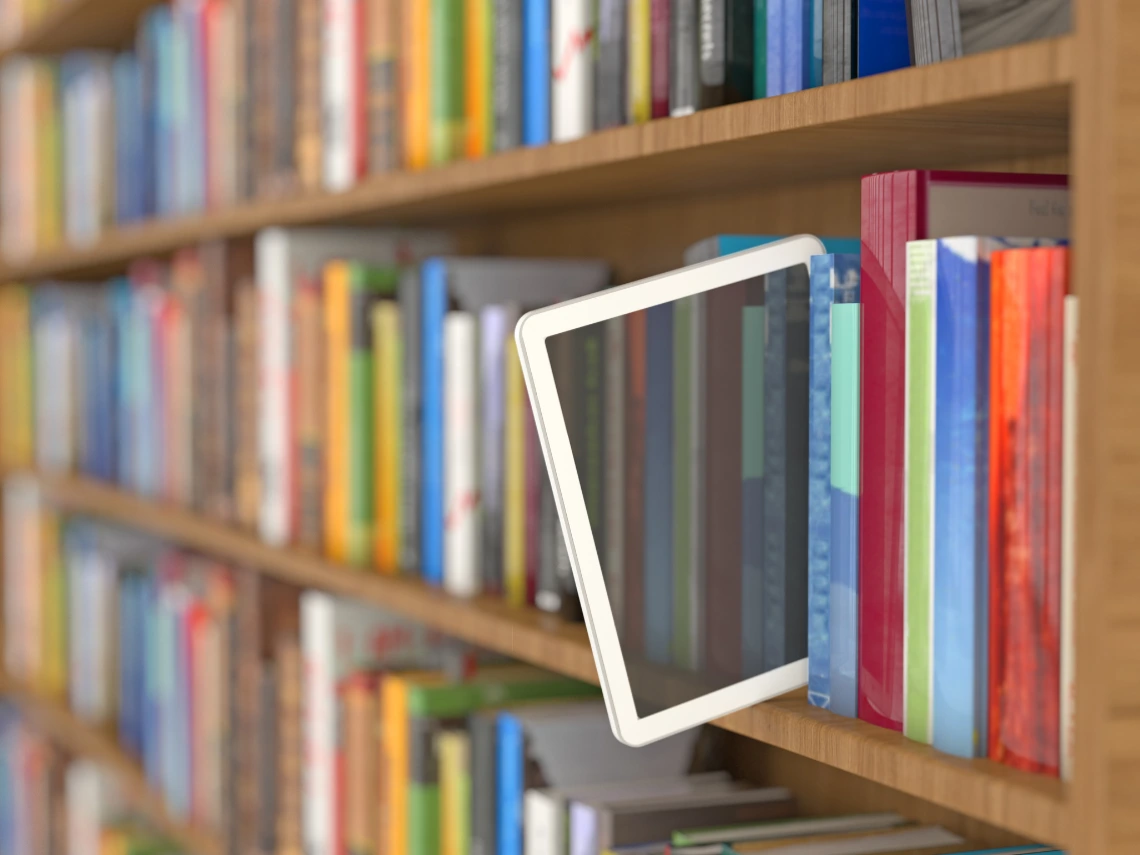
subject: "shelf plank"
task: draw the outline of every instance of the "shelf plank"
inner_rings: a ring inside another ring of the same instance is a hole
[[[465,161],[417,172],[398,172],[372,177],[346,192],[302,194],[112,230],[90,247],[61,247],[0,266],[0,281],[52,277],[101,276],[118,271],[137,256],[162,254],[205,239],[248,235],[268,225],[360,223],[445,226],[480,221],[487,216],[590,205],[650,201],[656,198],[858,177],[869,172],[906,168],[934,168],[1067,152],[1073,60],[1071,36],[1010,47],[935,65],[912,68],[797,93],[699,112],[694,115],[611,129],[568,143],[509,151],[476,161]],[[85,8],[94,0],[72,0]]]
[[[44,54],[84,48],[122,48],[132,43],[139,18],[144,10],[155,4],[155,0],[57,0],[44,13],[34,20],[13,41],[0,47],[0,61],[14,54]]]
[[[45,697],[7,675],[0,674],[0,696],[16,705],[22,712],[27,722],[69,753],[92,760],[116,778],[128,805],[140,814],[155,830],[180,846],[189,855],[223,855],[224,848],[221,842],[212,835],[184,825],[169,814],[159,793],[150,787],[140,765],[119,747],[114,739],[76,717],[62,705]]]
[[[413,579],[385,577],[340,566],[311,553],[267,546],[251,534],[181,509],[137,498],[88,479],[40,476],[47,497],[63,509],[141,529],[175,543],[287,581],[361,599],[415,619],[456,638],[595,684],[598,680],[585,628],[532,609],[512,608],[492,598],[456,599]],[[810,758],[1027,837],[1059,845],[1065,845],[1068,831],[1065,790],[1059,781],[1020,772],[988,761],[956,759],[888,730],[813,708],[802,691],[737,712],[716,722],[721,727]]]

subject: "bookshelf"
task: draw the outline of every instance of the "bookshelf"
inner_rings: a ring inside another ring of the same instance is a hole
[[[211,835],[183,824],[168,813],[160,796],[151,789],[139,764],[119,748],[114,738],[73,716],[63,705],[0,673],[0,693],[19,707],[29,721],[68,753],[95,761],[117,778],[128,806],[140,815],[160,833],[183,848],[187,855],[222,855],[226,847]]]
[[[457,600],[416,580],[386,577],[332,563],[314,554],[268,546],[253,535],[184,510],[134,496],[85,478],[40,476],[46,497],[62,509],[139,529],[175,543],[290,582],[368,601],[405,615],[462,640],[564,674],[597,684],[598,679],[584,626],[569,624],[533,608],[513,608],[496,599]],[[718,720],[721,727],[886,786],[988,824],[1029,837],[1065,845],[1068,826],[1063,786],[1058,780],[1022,773],[986,760],[963,761],[907,739],[900,734],[811,707],[803,690]]]

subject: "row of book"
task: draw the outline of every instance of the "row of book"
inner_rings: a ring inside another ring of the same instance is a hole
[[[5,602],[8,606],[4,640],[7,671],[93,725],[117,732],[123,749],[136,754],[173,816],[220,834],[230,851],[386,852],[416,855],[475,852],[521,855],[572,852],[748,852],[760,849],[819,855],[900,852],[936,855],[972,850],[963,839],[940,828],[915,826],[896,814],[800,817],[792,792],[732,779],[725,771],[724,733],[696,730],[635,750],[615,741],[596,687],[474,653],[388,614],[315,591],[303,591],[166,547],[143,536],[57,515],[39,501],[34,483],[17,477],[5,483]],[[67,799],[85,799],[83,811],[114,812],[87,771],[81,783],[68,776]],[[4,851],[50,855],[60,849],[25,843]],[[88,813],[68,812],[82,833],[93,833]],[[22,783],[32,760],[13,768]],[[1009,852],[1052,851],[1026,846]]]
[[[0,851],[14,855],[182,855],[182,849],[147,827],[146,823],[125,810],[121,793],[112,776],[90,760],[69,759],[14,708],[0,705]]]
[[[88,244],[113,225],[225,207],[251,198],[319,188],[343,191],[370,174],[485,156],[495,151],[573,139],[604,128],[813,87],[909,65],[941,58],[1068,29],[1068,1],[1011,5],[956,14],[913,14],[908,37],[908,0],[607,0],[596,6],[588,0],[480,0],[474,4],[447,0],[179,1],[150,8],[140,21],[134,49],[122,53],[78,51],[56,58],[17,56],[0,68],[0,106],[9,118],[0,137],[0,247],[16,260],[57,243]]]

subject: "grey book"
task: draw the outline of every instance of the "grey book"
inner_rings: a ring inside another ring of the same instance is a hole
[[[468,719],[471,748],[471,834],[470,855],[497,855],[496,818],[496,754],[497,710],[486,710],[472,714]]]
[[[1059,36],[1072,30],[1071,0],[952,0],[960,22],[962,53],[966,55],[1026,41]]]
[[[420,508],[420,485],[421,363],[419,359],[421,319],[419,269],[414,265],[404,270],[398,290],[398,298],[402,330],[404,383],[401,395],[403,435],[402,440],[402,484],[399,550],[400,569],[407,570],[418,567],[420,538],[419,520]]]
[[[697,15],[698,9],[698,0],[672,0],[671,7],[670,82],[670,115],[675,116],[687,115],[699,109],[700,89]]]
[[[678,828],[718,826],[785,818],[795,813],[795,801],[790,791],[781,787],[699,792],[598,805],[597,811],[597,827],[599,848],[603,850],[669,839],[673,831]]]
[[[627,0],[598,0],[596,66],[594,79],[595,91],[595,128],[601,129],[623,125],[627,122],[626,109],[627,25]]]
[[[727,0],[699,0],[698,15],[700,104],[702,108],[717,106],[725,103],[724,93],[726,80],[726,51],[725,34],[726,20],[725,16]]]
[[[262,666],[260,693],[261,697],[260,710],[261,724],[258,735],[259,743],[257,776],[260,799],[258,803],[257,826],[257,839],[263,853],[270,853],[276,850],[277,795],[278,765],[277,702],[278,696],[276,674],[274,663],[265,661]]]
[[[823,81],[825,85],[850,80],[853,76],[853,0],[823,0]]]
[[[519,147],[522,139],[522,0],[494,0],[494,50],[492,80],[492,90],[494,125],[493,140],[495,151],[502,151]]]

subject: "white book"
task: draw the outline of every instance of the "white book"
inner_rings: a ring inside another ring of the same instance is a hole
[[[53,307],[41,314],[33,326],[33,352],[38,374],[52,378],[50,382],[35,384],[36,463],[42,470],[56,472],[70,472],[74,466],[75,385],[74,370],[76,366],[74,333],[66,308],[62,304]]]
[[[105,822],[113,818],[117,809],[115,795],[108,779],[104,777],[97,763],[86,760],[76,760],[68,765],[64,781],[66,804],[66,829],[67,851],[70,855],[98,855],[102,851],[101,842]]]
[[[334,191],[345,190],[352,186],[356,178],[356,143],[361,111],[357,109],[357,88],[355,84],[355,72],[360,61],[356,22],[356,6],[361,0],[324,0],[324,23],[322,53],[323,136],[324,182],[326,189]]]
[[[444,486],[445,516],[444,539],[444,588],[453,595],[467,597],[479,594],[482,579],[481,518],[478,466],[479,411],[477,389],[478,380],[477,319],[471,312],[453,311],[446,316],[444,323],[444,437],[445,445]]]
[[[301,278],[319,281],[325,262],[346,258],[372,264],[410,263],[431,255],[446,254],[451,239],[443,232],[337,228],[288,229],[274,227],[258,233],[255,243],[256,279],[261,305],[259,448],[262,489],[259,528],[262,539],[273,545],[285,545],[292,539],[295,495],[291,462],[294,430],[290,392],[293,351],[291,314],[293,289]]]
[[[97,541],[95,533],[89,529],[70,531],[65,553],[71,613],[78,623],[69,634],[69,673],[72,710],[82,719],[100,726],[112,724],[116,700],[114,665],[116,658],[114,647],[117,640],[117,575],[114,562]]]
[[[551,50],[552,84],[552,137],[555,143],[580,138],[593,130],[594,91],[593,34],[595,30],[592,15],[595,5],[588,0],[558,0],[552,4]]]
[[[302,835],[304,850],[309,855],[334,855],[336,778],[335,771],[336,728],[335,625],[334,598],[329,594],[310,590],[302,594],[300,602],[301,646],[303,665],[304,740]]]
[[[1072,780],[1075,720],[1075,607],[1077,434],[1078,414],[1079,305],[1077,295],[1068,295],[1064,301],[1064,353],[1063,376],[1061,580],[1060,737],[1060,773],[1063,780]]]

